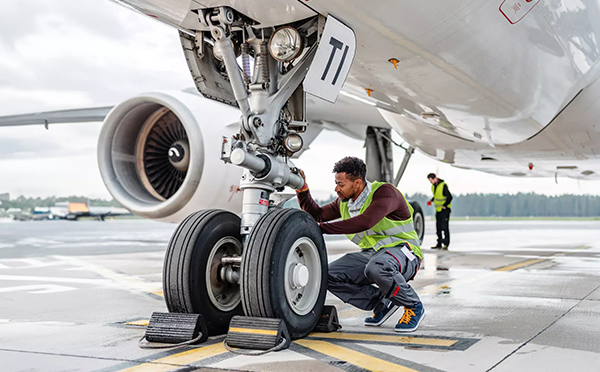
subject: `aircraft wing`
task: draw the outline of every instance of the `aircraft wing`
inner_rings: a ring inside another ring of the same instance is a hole
[[[364,100],[358,101],[354,98],[342,95],[336,104],[332,104],[319,99],[309,98],[308,104],[310,109],[309,120],[311,124],[321,125],[326,129],[337,131],[355,139],[364,139],[366,126],[382,127],[386,128],[390,126],[378,112],[374,104],[365,104]],[[0,116],[0,127],[32,125],[41,125],[74,123],[93,122],[102,122],[113,106],[61,110],[3,116]],[[195,88],[189,88],[183,91],[200,96]],[[312,142],[313,138],[308,141]]]
[[[38,125],[43,125],[47,127],[49,124],[70,123],[93,122],[102,122],[113,106],[106,106],[108,107],[103,107],[76,109],[51,111],[35,113],[4,116],[0,116],[0,127],[9,126]]]

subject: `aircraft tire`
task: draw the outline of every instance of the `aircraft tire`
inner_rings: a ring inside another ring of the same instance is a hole
[[[326,249],[322,234],[318,225],[308,213],[295,209],[275,209],[262,216],[252,230],[243,254],[241,282],[242,302],[246,316],[277,318],[284,320],[293,339],[302,338],[311,332],[319,319],[324,305],[327,287],[328,266]]]
[[[226,333],[232,316],[243,315],[240,296],[239,285],[219,280],[218,273],[222,267],[220,258],[224,255],[236,255],[241,256],[242,248],[240,232],[240,217],[228,211],[214,209],[195,212],[186,218],[177,228],[171,237],[165,257],[163,272],[163,289],[168,311],[173,312],[202,314],[207,324],[210,336]]]
[[[414,226],[421,244],[423,243],[425,232],[425,223],[424,214],[422,209],[418,202],[410,202],[410,203],[414,210],[413,215],[413,220]]]

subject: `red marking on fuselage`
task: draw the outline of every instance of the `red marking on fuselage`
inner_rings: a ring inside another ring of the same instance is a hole
[[[230,188],[230,197],[228,201],[229,202],[231,202],[232,198],[234,197],[237,192],[241,191],[239,187],[240,186],[235,185],[231,185]]]

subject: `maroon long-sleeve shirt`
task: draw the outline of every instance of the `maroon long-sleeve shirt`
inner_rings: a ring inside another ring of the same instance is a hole
[[[330,221],[341,218],[340,209],[340,202],[339,198],[331,203],[321,207],[314,201],[308,190],[297,194],[300,206],[305,211],[312,215],[321,225],[322,232],[326,234],[352,234],[364,231],[372,228],[385,217],[397,221],[409,219],[411,216],[408,206],[400,192],[390,184],[384,184],[377,189],[373,195],[372,202],[363,213],[349,219],[345,220],[328,223],[323,222]]]

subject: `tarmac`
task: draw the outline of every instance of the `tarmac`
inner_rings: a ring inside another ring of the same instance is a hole
[[[417,332],[409,334],[396,334],[393,328],[402,314],[402,308],[380,327],[365,327],[362,320],[371,314],[346,305],[329,294],[326,303],[337,307],[343,329],[332,334],[315,333],[293,343],[289,349],[260,356],[242,356],[228,351],[222,346],[223,337],[214,337],[202,345],[164,350],[139,349],[138,344],[152,311],[166,311],[161,288],[162,263],[167,243],[175,225],[141,220],[121,220],[112,222],[80,221],[56,221],[0,223],[0,371],[257,371],[538,371],[600,371],[600,243],[600,221],[451,221],[452,240],[449,252],[428,249],[435,241],[435,223],[427,220],[423,266],[413,283],[424,304],[426,316]],[[358,248],[340,237],[327,237],[330,261]]]

